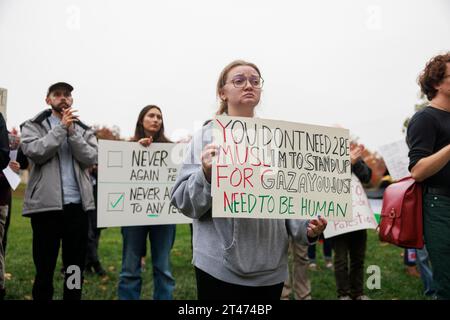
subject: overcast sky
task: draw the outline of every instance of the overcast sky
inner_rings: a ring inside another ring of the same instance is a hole
[[[324,0],[320,1],[254,0],[168,0],[162,1],[126,0],[38,0],[0,0],[0,87],[8,89],[8,128],[16,126],[45,108],[45,94],[49,85],[60,80],[73,84],[74,106],[79,109],[80,119],[89,124],[118,125],[124,137],[132,135],[138,113],[146,104],[156,104],[162,108],[169,136],[176,139],[196,130],[203,121],[212,117],[217,107],[215,85],[221,69],[233,59],[246,59],[259,65],[265,81],[262,98],[257,113],[258,117],[324,125],[339,124],[347,128],[371,149],[402,138],[402,124],[405,118],[412,115],[419,91],[416,79],[428,59],[434,55],[450,50],[450,0]]]

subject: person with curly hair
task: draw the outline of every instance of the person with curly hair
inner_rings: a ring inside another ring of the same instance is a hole
[[[409,169],[413,178],[418,182],[422,182],[424,187],[423,210],[424,236],[425,241],[433,269],[433,278],[437,299],[450,299],[450,155],[450,52],[435,56],[428,62],[419,77],[418,82],[422,91],[427,97],[429,101],[429,105],[414,115],[409,124],[407,132],[407,142],[410,148],[409,155],[410,162]]]

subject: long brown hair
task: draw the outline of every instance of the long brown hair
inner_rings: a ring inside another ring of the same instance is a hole
[[[224,86],[225,86],[228,74],[232,68],[239,66],[249,66],[256,70],[260,77],[261,77],[261,73],[257,66],[253,63],[242,60],[235,60],[228,64],[222,71],[220,75],[217,83],[216,92],[218,99],[220,100],[219,109],[215,114],[220,115],[226,112],[228,112],[228,106],[227,101],[221,99],[220,96],[220,92]]]
[[[161,113],[162,121],[160,130],[157,132],[153,138],[153,142],[172,142],[165,136],[164,129],[164,120],[162,116],[162,112],[160,108],[158,106],[154,105],[148,105],[141,110],[138,117],[136,124],[134,136],[131,141],[137,141],[143,138],[146,138],[145,131],[143,124],[143,119],[148,112],[152,109],[156,109],[160,111]]]

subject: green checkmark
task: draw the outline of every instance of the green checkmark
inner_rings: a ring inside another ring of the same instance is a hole
[[[112,202],[110,203],[112,208],[114,209],[119,203],[123,198],[125,196],[122,194],[114,204]]]

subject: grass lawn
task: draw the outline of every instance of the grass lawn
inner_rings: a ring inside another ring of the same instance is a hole
[[[35,272],[32,257],[32,233],[29,219],[21,216],[23,189],[21,184],[14,194],[13,199],[12,219],[9,233],[6,260],[7,279],[6,284],[7,294],[6,299],[31,299],[31,291]],[[421,280],[405,274],[402,255],[402,249],[379,242],[375,231],[371,230],[368,233],[368,245],[366,257],[366,268],[371,265],[379,265],[381,272],[381,288],[372,290],[366,289],[366,293],[370,298],[383,300],[400,299],[423,299]],[[117,299],[117,285],[121,262],[122,244],[120,228],[109,228],[102,231],[99,250],[99,254],[103,265],[107,271],[107,276],[101,278],[94,275],[86,275],[83,291],[83,299],[90,300],[112,300]],[[172,266],[176,284],[174,299],[196,299],[195,277],[191,261],[190,231],[188,225],[178,225],[176,239],[172,254]],[[335,282],[333,272],[325,268],[322,253],[322,245],[317,245],[318,270],[309,272],[312,284],[312,293],[313,299],[335,299]],[[147,257],[146,267],[143,273],[143,299],[152,299],[152,289],[151,258],[149,253]],[[55,271],[54,281],[55,291],[54,299],[62,299],[62,275]],[[60,258],[56,270],[62,267]]]

